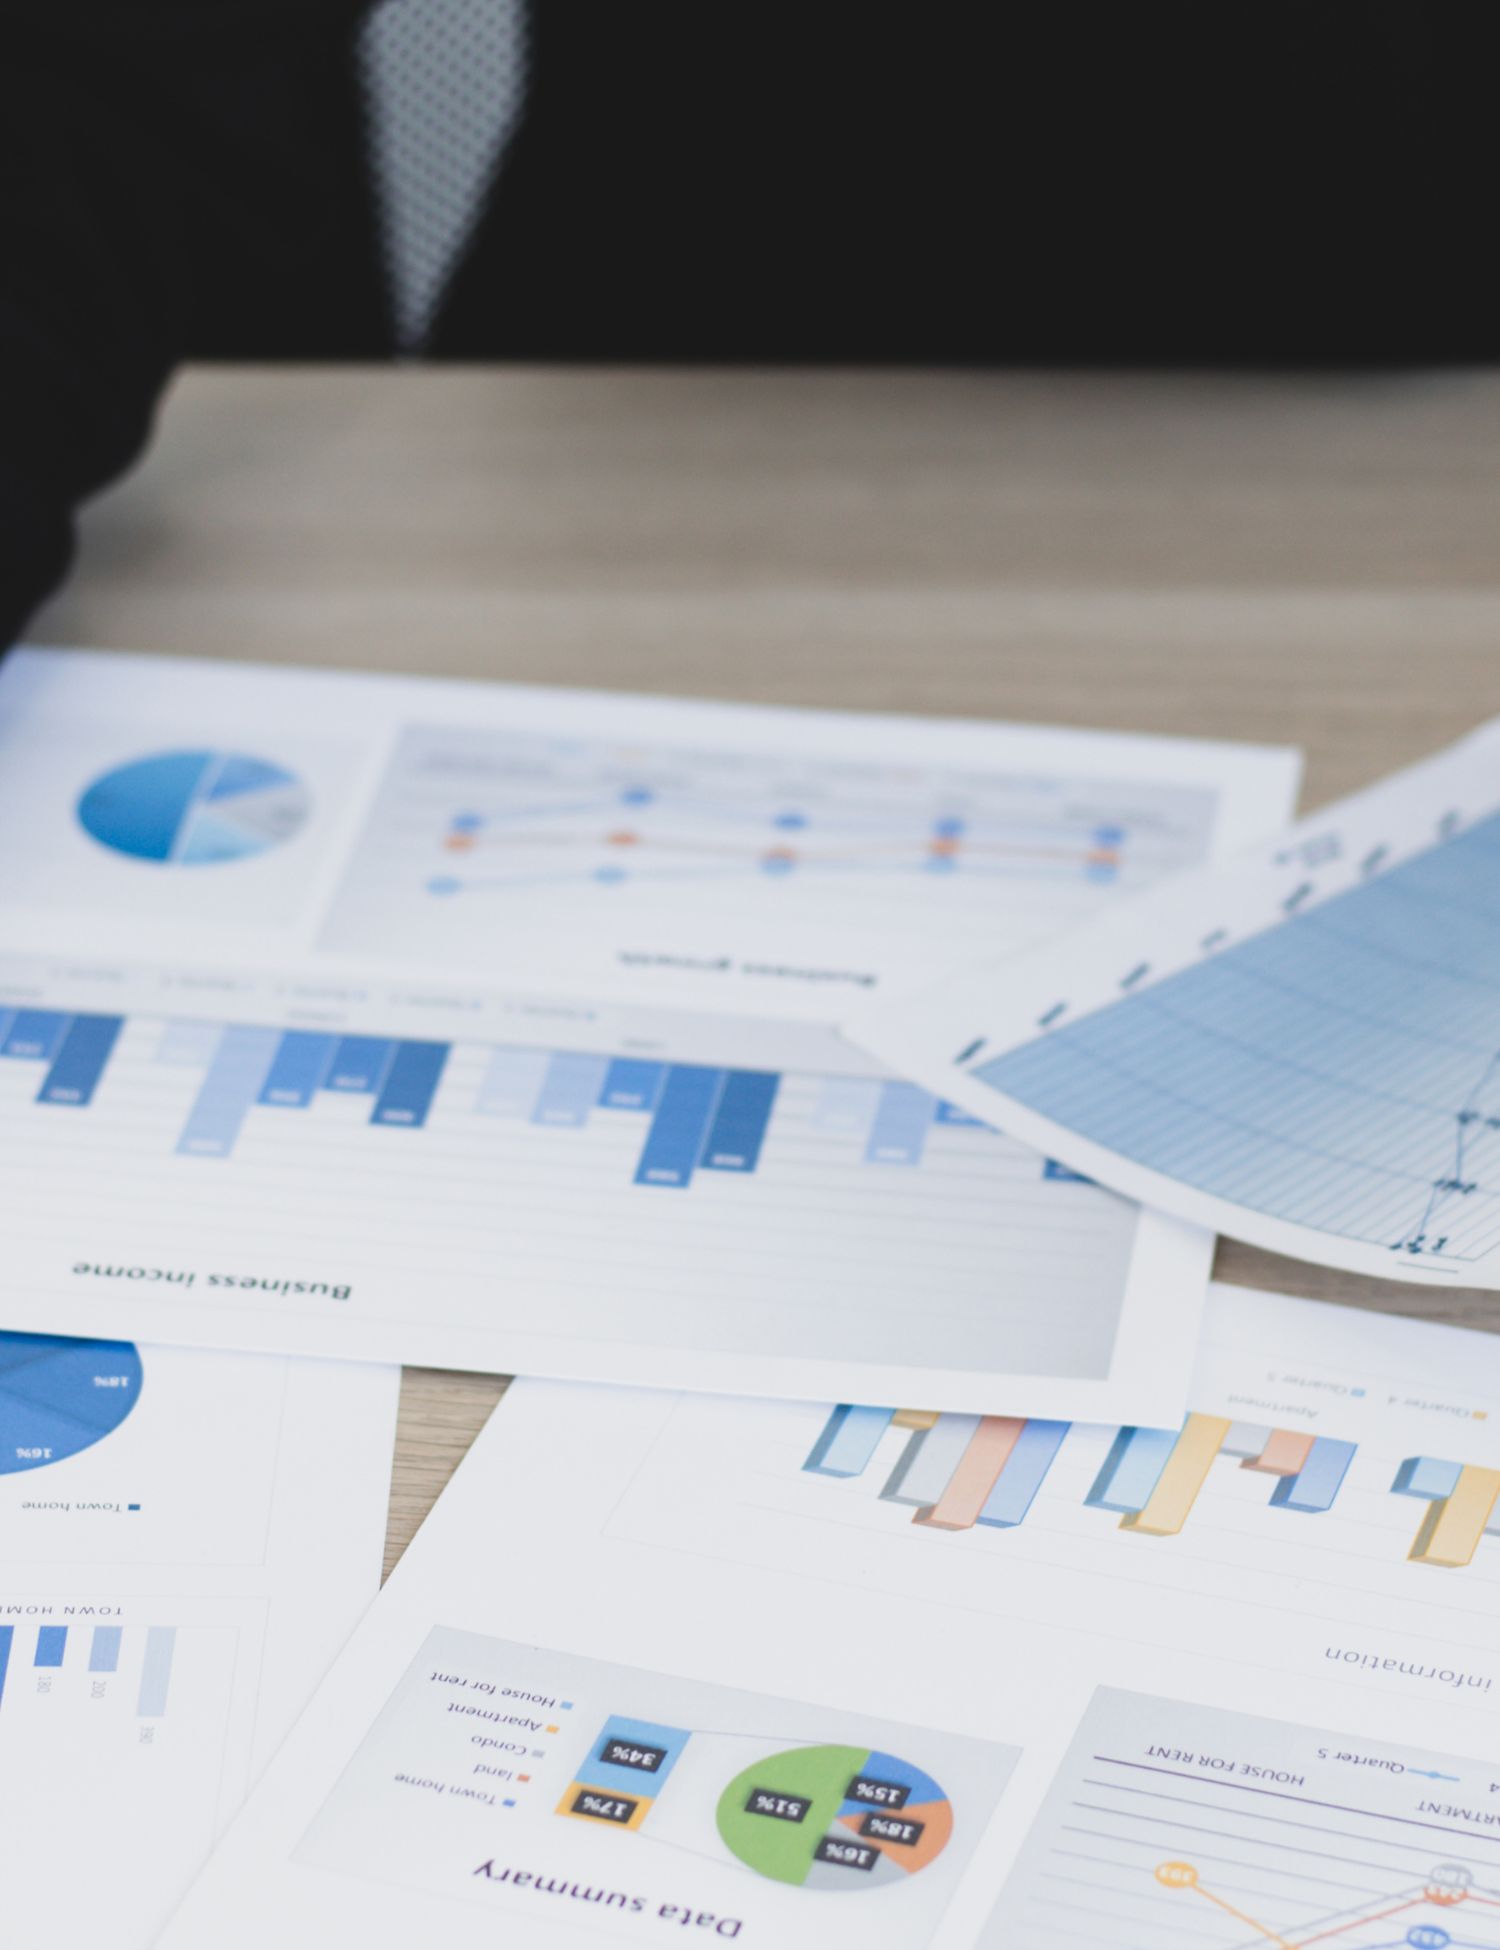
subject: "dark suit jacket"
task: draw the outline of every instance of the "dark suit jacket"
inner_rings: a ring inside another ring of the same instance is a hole
[[[529,107],[432,335],[432,356],[555,360],[1357,362],[1491,357],[1496,336],[1485,292],[1493,217],[1494,26],[1487,10],[1411,4],[984,6],[947,0],[891,8],[813,0],[532,0]],[[164,380],[182,357],[368,357],[389,349],[351,53],[367,0],[3,0],[0,46],[0,643],[65,569],[73,507],[139,451]]]

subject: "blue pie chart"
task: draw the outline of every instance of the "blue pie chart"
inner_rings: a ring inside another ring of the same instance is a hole
[[[164,752],[136,759],[100,775],[83,791],[77,806],[78,820],[92,839],[117,853],[163,866],[205,866],[252,858],[291,839],[303,826],[312,807],[309,792],[297,775],[272,761],[231,750],[197,749]]]
[[[113,1431],[129,1416],[140,1395],[144,1367],[133,1343],[0,1332],[0,1475],[42,1468],[88,1449]]]

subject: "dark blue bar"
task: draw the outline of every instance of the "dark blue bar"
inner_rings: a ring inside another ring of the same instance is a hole
[[[747,1173],[755,1171],[780,1080],[776,1074],[750,1071],[733,1071],[728,1074],[702,1154],[703,1168]]]
[[[663,1063],[618,1057],[610,1062],[598,1100],[601,1107],[641,1110],[654,1109],[662,1088],[666,1067]]]
[[[984,1128],[983,1120],[970,1114],[960,1107],[946,1100],[939,1100],[934,1119],[938,1124]]]
[[[1045,1159],[1043,1175],[1045,1181],[1069,1182],[1093,1185],[1095,1181],[1083,1174],[1076,1172],[1053,1159]]]
[[[37,1102],[84,1106],[90,1102],[123,1026],[123,1018],[116,1016],[80,1015],[73,1018],[38,1093]]]
[[[0,1625],[0,1702],[3,1698],[6,1678],[12,1646],[14,1628],[9,1625]]]
[[[672,1065],[668,1070],[634,1180],[637,1185],[687,1187],[703,1150],[705,1137],[724,1082],[725,1072],[697,1065]]]
[[[58,1668],[63,1666],[68,1627],[48,1625],[39,1627],[33,1664],[38,1668]]]
[[[372,1112],[371,1122],[415,1128],[424,1124],[450,1051],[450,1045],[436,1042],[404,1041],[397,1044],[379,1096]]]
[[[2,1050],[10,1032],[16,1012],[12,1009],[0,1008],[0,1050]]]
[[[396,1045],[392,1040],[358,1036],[346,1036],[339,1039],[323,1088],[329,1091],[360,1094],[377,1093],[387,1068],[392,1060]]]
[[[331,1067],[339,1041],[331,1035],[303,1031],[288,1031],[283,1034],[258,1099],[259,1104],[303,1109],[308,1107]]]
[[[22,1059],[51,1061],[60,1046],[71,1019],[62,1013],[22,1009],[16,1012],[0,1051],[0,1056]]]

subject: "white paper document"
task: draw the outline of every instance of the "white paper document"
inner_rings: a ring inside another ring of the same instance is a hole
[[[17,1278],[0,1307],[4,1325],[99,1334],[118,1322],[174,1341],[806,1397],[911,1395],[943,1407],[1165,1418],[1179,1412],[1207,1266],[1207,1235],[1138,1210],[871,1061],[835,1028],[851,996],[1042,938],[1285,817],[1297,774],[1292,753],[1226,745],[56,653],[13,656],[0,679],[0,817],[16,839],[0,869],[0,1214]]]
[[[164,1939],[166,1950],[317,1950],[333,1939],[383,1946],[715,1942],[809,1950],[846,1940],[908,1950],[1070,1944],[1089,1950],[1296,1950],[1324,1940],[1355,1950],[1500,1947],[1500,1341],[1476,1334],[1216,1286],[1186,1420],[1171,1432],[521,1383],[512,1389]]]
[[[0,1938],[6,1945],[145,1950],[378,1589],[396,1411],[395,1369],[0,1332]]]
[[[1500,1286],[1500,733],[1494,725],[1449,750],[1307,820],[1227,865],[1182,876],[1118,907],[1059,947],[969,969],[912,998],[862,1012],[849,1028],[857,1040],[949,1100],[1120,1191],[1185,1219],[1284,1253],[1357,1272],[1418,1282]]]

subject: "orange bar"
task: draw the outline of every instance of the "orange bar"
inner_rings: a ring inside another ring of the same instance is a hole
[[[1293,1476],[1299,1473],[1305,1464],[1315,1439],[1312,1435],[1294,1431],[1275,1429],[1272,1433],[1260,1456],[1243,1458],[1241,1468],[1283,1476]]]
[[[1147,1535],[1173,1535],[1180,1531],[1232,1425],[1230,1419],[1190,1413],[1144,1509],[1122,1518],[1120,1526]]]
[[[1447,1498],[1432,1502],[1408,1557],[1413,1560],[1451,1569],[1465,1566],[1471,1561],[1500,1496],[1500,1470],[1470,1465],[1462,1467],[1456,1487]]]
[[[957,1530],[973,1527],[1024,1427],[1024,1418],[983,1417],[936,1504],[916,1513],[913,1522],[945,1529]]]

